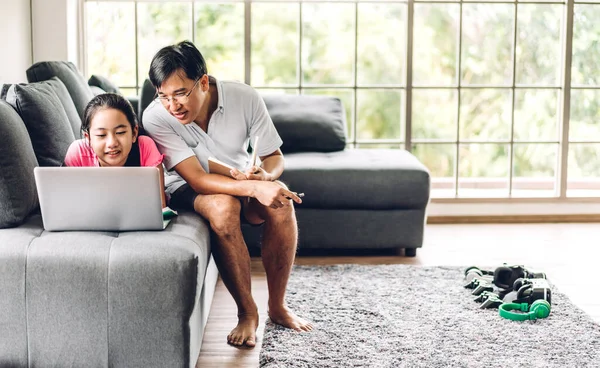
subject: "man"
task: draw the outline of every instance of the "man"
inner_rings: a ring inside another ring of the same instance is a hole
[[[266,273],[269,293],[268,314],[273,322],[298,331],[310,331],[313,327],[311,323],[299,317],[287,308],[284,299],[286,287],[294,260],[297,243],[297,225],[292,201],[301,204],[301,199],[277,180],[284,169],[284,158],[279,148],[282,142],[259,94],[250,86],[236,82],[220,81],[208,76],[205,61],[198,49],[189,40],[161,49],[152,60],[149,73],[150,80],[157,91],[158,97],[143,114],[143,126],[165,156],[164,163],[169,172],[166,181],[167,192],[170,196],[170,208],[194,210],[209,222],[217,241],[213,253],[223,281],[236,302],[238,310],[238,323],[228,336],[228,343],[238,346],[255,346],[258,321],[258,310],[251,293],[250,258],[241,231],[241,220],[256,225],[263,224],[262,258]],[[208,174],[208,159],[210,155],[235,167],[231,172],[235,179],[220,174]],[[250,139],[259,138],[257,153],[262,164],[248,167],[249,157],[247,150]]]

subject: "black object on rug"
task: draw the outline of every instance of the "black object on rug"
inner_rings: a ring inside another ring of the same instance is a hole
[[[570,301],[568,297],[552,286],[552,310],[548,318],[522,322],[511,321],[500,317],[497,309],[480,309],[470,290],[464,288],[463,267],[430,267],[406,265],[336,265],[332,266],[295,266],[288,285],[287,300],[289,307],[299,315],[311,320],[315,326],[315,331],[301,333],[286,329],[267,320],[260,355],[260,367],[600,367],[600,326]]]

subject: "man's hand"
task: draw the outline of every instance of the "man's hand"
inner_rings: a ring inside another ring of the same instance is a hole
[[[250,180],[269,181],[273,181],[272,176],[261,167],[254,165],[249,169],[244,172],[242,172],[236,169],[231,170],[232,176],[237,180]]]
[[[277,182],[265,181],[256,182],[254,193],[254,197],[262,204],[275,209],[284,207],[291,204],[290,199],[299,204],[302,203],[301,198],[297,196],[297,194],[285,188]]]

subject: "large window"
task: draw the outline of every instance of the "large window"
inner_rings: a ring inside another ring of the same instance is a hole
[[[600,21],[600,2],[544,1],[342,1],[191,1],[110,1],[85,1],[86,55],[88,74],[103,74],[120,85],[125,94],[137,94],[148,72],[151,56],[162,46],[186,39],[193,40],[207,60],[209,73],[223,79],[237,79],[252,85],[263,93],[325,94],[339,97],[345,105],[350,148],[404,148],[412,151],[432,172],[432,197],[458,198],[462,197],[497,198],[600,196]]]

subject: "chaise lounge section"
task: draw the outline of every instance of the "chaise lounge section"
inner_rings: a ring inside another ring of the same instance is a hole
[[[304,249],[366,249],[403,248],[406,256],[415,256],[417,248],[422,247],[427,206],[430,196],[430,175],[426,167],[407,151],[396,149],[347,149],[345,115],[343,106],[339,98],[324,96],[292,95],[265,95],[263,97],[270,115],[284,143],[282,150],[285,156],[285,171],[280,179],[293,190],[305,193],[302,204],[296,207],[299,230],[299,248]],[[256,229],[244,228],[249,244],[258,245],[260,241]]]

